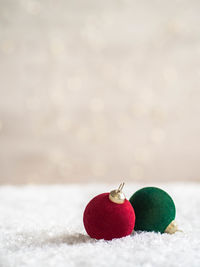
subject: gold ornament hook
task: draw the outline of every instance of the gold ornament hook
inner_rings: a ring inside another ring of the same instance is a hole
[[[126,198],[123,192],[122,191],[123,188],[125,183],[123,181],[119,186],[117,190],[112,190],[109,195],[109,199],[113,202],[119,204],[123,204]]]
[[[123,188],[125,184],[123,181],[119,186],[117,190],[118,192],[122,191]]]

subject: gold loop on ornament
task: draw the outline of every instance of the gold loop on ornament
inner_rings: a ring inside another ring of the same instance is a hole
[[[109,195],[109,199],[113,202],[119,204],[123,204],[126,198],[123,192],[122,191],[123,188],[125,183],[124,182],[120,184],[117,190],[112,190]]]

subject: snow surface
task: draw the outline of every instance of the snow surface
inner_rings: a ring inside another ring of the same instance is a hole
[[[18,186],[20,187],[8,186],[0,186],[0,267],[66,267],[79,266],[83,267],[98,266],[108,266],[131,267],[142,266],[146,267],[155,266],[182,266],[200,266],[200,184],[175,184],[165,184],[157,185],[164,189],[172,196],[176,204],[177,210],[177,220],[179,227],[184,232],[178,232],[174,235],[151,233],[135,233],[127,237],[110,241],[94,240],[87,236],[84,229],[82,221],[82,217],[84,209],[89,200],[96,195],[103,192],[107,192],[117,187],[112,185],[93,184],[87,185]],[[126,184],[124,191],[128,199],[136,190],[145,185],[133,184]]]

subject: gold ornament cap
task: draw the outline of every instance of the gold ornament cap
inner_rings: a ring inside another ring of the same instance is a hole
[[[118,189],[116,190],[111,191],[109,195],[109,199],[113,202],[119,204],[123,204],[126,198],[123,192],[122,191],[123,188],[125,183],[124,182],[120,184]]]
[[[178,226],[175,220],[173,220],[168,226],[165,230],[165,233],[172,234],[173,234],[178,231],[182,231],[178,229]]]

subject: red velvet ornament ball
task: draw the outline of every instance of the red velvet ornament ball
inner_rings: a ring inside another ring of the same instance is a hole
[[[124,198],[120,204],[119,195],[123,193],[119,189],[113,191],[110,193],[105,193],[98,195],[91,200],[86,207],[84,212],[83,219],[84,224],[86,231],[91,238],[100,239],[111,240],[114,238],[119,238],[124,237],[131,234],[134,228],[135,222],[135,214],[134,210],[132,206],[128,200]],[[114,199],[111,194],[114,192]]]

